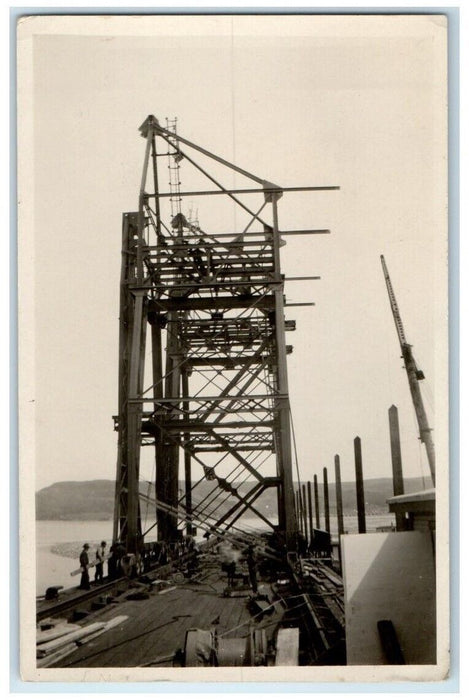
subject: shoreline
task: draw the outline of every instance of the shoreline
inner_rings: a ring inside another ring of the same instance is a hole
[[[80,540],[70,540],[63,542],[58,541],[48,544],[48,551],[52,554],[65,558],[78,560],[84,541],[88,542],[91,552],[98,548],[101,539],[86,539]],[[374,512],[366,513],[366,517],[373,518],[382,518],[390,521],[382,524],[384,525],[391,525],[395,523],[394,514],[386,512]],[[73,522],[70,520],[65,521],[61,520],[39,520],[36,522],[48,522],[52,523]],[[344,513],[344,518],[356,518],[357,513]],[[354,529],[350,528],[351,523],[346,523],[346,533],[353,534]],[[375,532],[377,527],[377,523],[372,523],[369,532]],[[337,538],[336,528],[332,528],[331,536]],[[104,522],[102,521],[92,521],[84,520],[82,521],[73,521],[86,523],[91,522]],[[334,521],[334,515],[330,518]],[[106,543],[109,547],[111,542]]]

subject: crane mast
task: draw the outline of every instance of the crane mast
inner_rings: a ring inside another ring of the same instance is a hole
[[[419,429],[419,437],[425,446],[433,485],[435,485],[435,453],[434,446],[421,394],[419,382],[424,378],[424,373],[418,369],[412,351],[412,347],[406,340],[402,321],[384,256],[382,254],[380,257],[392,312],[398,336],[409,384],[411,395],[415,410]]]

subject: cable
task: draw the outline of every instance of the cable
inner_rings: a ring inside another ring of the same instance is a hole
[[[298,480],[299,490],[299,498],[301,506],[299,507],[303,508],[302,501],[301,482],[298,459],[296,442],[295,433],[292,414],[290,404],[289,406],[290,423],[291,425],[292,435],[294,450],[296,467],[296,471]]]

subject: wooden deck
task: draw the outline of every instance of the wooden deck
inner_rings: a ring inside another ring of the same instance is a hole
[[[145,588],[127,590],[113,603],[87,617],[85,622],[107,621],[118,615],[125,615],[129,618],[117,627],[87,642],[55,665],[62,667],[133,667],[149,665],[173,666],[172,660],[154,661],[173,654],[179,649],[183,649],[187,629],[194,628],[207,629],[216,628],[217,634],[229,637],[243,637],[247,635],[250,623],[265,628],[269,637],[284,614],[280,602],[263,616],[253,615],[248,608],[250,590],[241,591],[232,597],[225,597],[226,575],[221,572],[219,565],[212,563],[197,582],[185,582],[166,592],[151,591],[149,599],[139,600],[128,600],[128,594]],[[259,585],[259,593],[264,593],[272,600],[272,592],[267,583]]]

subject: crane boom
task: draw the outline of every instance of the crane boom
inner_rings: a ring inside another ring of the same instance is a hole
[[[412,352],[412,347],[406,340],[402,321],[385,260],[383,254],[380,257],[392,312],[398,336],[408,380],[412,399],[418,423],[420,440],[424,443],[426,450],[433,485],[435,485],[435,453],[434,446],[420,390],[419,381],[425,378],[422,371],[418,369]]]

